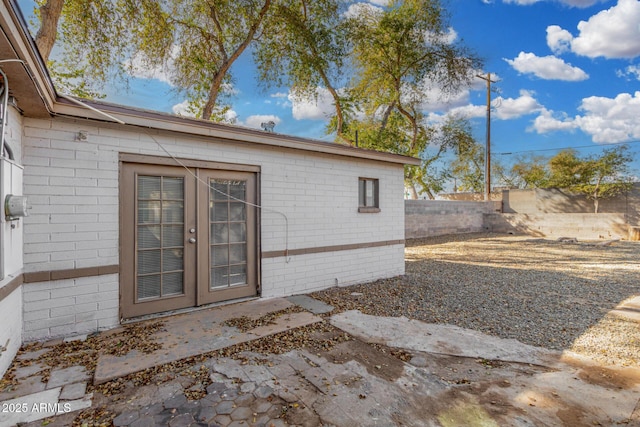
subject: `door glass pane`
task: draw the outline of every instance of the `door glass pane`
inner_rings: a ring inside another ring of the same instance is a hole
[[[138,201],[138,224],[156,224],[160,222],[161,204],[159,201]]]
[[[183,249],[175,249],[173,250],[167,250],[163,251],[163,264],[162,266],[163,272],[170,271],[183,271]]]
[[[211,230],[212,242],[215,244],[227,243],[229,239],[229,227],[227,223],[215,223],[211,225]]]
[[[212,204],[211,213],[211,217],[212,221],[220,222],[224,222],[228,221],[228,202],[216,202]]]
[[[150,298],[156,298],[160,296],[161,280],[159,275],[152,275],[146,276],[138,277],[137,286],[138,296],[138,300]]]
[[[229,246],[229,264],[236,264],[246,262],[245,244],[234,244]]]
[[[162,289],[163,296],[170,296],[179,295],[183,293],[183,275],[182,271],[177,273],[171,273],[163,274],[163,278]]]
[[[231,223],[229,231],[229,242],[246,242],[246,225],[243,221],[243,223]]]
[[[183,226],[179,225],[166,225],[162,227],[163,236],[162,234],[162,247],[182,247],[184,240],[184,230]]]
[[[230,267],[229,284],[232,285],[244,284],[247,283],[247,267],[245,263],[240,265],[235,265]]]
[[[234,285],[246,284],[247,274],[247,204],[242,202],[246,200],[246,181],[238,180],[210,179],[211,188],[209,205],[210,213],[211,270],[211,281],[210,285],[213,290]]]
[[[137,294],[137,299],[155,299],[183,294],[184,256],[184,178],[180,177],[154,176],[145,176],[139,175],[137,179],[137,213],[136,236],[137,248],[136,252]]]
[[[138,176],[138,199],[158,199],[160,194],[161,188],[161,177],[157,176]]]
[[[211,247],[212,255],[212,265],[217,266],[228,265],[229,261],[228,254],[228,245],[217,245]]]
[[[184,189],[183,178],[176,178],[164,177],[162,181],[163,199],[166,200],[178,200],[182,201],[184,198]]]
[[[161,264],[161,250],[147,250],[143,251],[138,251],[138,274],[144,274],[155,273],[160,272]]]
[[[164,201],[162,204],[163,207],[162,212],[162,223],[183,223],[184,221],[183,217],[184,211],[183,201]]]
[[[244,221],[246,218],[245,213],[245,209],[246,205],[243,203],[239,203],[235,202],[237,203],[230,203],[230,208],[229,217],[230,221]]]
[[[229,271],[229,267],[226,266],[222,267],[216,267],[211,269],[211,288],[224,287],[228,286]]]
[[[160,226],[138,226],[138,247],[142,249],[159,248],[161,239],[160,230],[161,230]]]

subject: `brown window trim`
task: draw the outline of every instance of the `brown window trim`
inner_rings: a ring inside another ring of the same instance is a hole
[[[120,270],[119,265],[110,265],[106,266],[91,267],[83,268],[35,272],[23,273],[23,283],[35,283],[40,282],[61,280],[104,275],[113,274],[117,274]]]
[[[381,209],[377,207],[359,207],[358,210],[359,213],[377,213],[381,212]]]
[[[261,171],[261,167],[257,165],[253,165],[230,163],[193,159],[177,158],[184,166],[188,167],[209,169],[230,171],[251,172],[258,173]],[[119,158],[120,162],[136,163],[169,166],[180,166],[172,157],[167,157],[148,155],[143,155],[132,153],[119,153]]]
[[[395,240],[373,242],[328,246],[295,249],[293,249],[286,251],[278,250],[280,251],[272,251],[262,252],[261,256],[263,259],[268,258],[275,258],[287,256],[305,255],[332,252],[362,249],[387,246],[391,246],[405,244],[405,239]]]

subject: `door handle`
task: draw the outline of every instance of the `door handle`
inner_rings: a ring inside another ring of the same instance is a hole
[[[191,237],[191,238],[188,239],[189,243],[196,243],[196,238]]]

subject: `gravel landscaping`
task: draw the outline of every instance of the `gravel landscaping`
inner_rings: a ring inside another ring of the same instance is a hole
[[[640,367],[640,326],[637,322],[608,313],[625,300],[640,294],[640,243],[621,241],[603,245],[593,242],[563,242],[520,236],[473,233],[408,241],[406,249],[406,276],[317,292],[311,296],[334,306],[334,312],[355,309],[371,315],[402,316],[427,322],[451,324],[505,338],[513,338],[527,344],[559,350],[570,350],[592,357],[605,364]]]

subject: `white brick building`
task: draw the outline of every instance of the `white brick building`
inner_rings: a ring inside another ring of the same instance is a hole
[[[16,107],[9,106],[2,170],[2,201],[8,194],[28,196],[29,216],[10,220],[2,214],[2,267],[0,279],[0,374],[5,370],[22,341],[93,332],[114,327],[124,319],[246,298],[283,296],[404,274],[403,164],[417,164],[416,159],[95,102],[90,105],[107,114],[103,115],[57,95],[20,15],[11,8],[12,2],[1,2],[0,23],[6,35],[0,41],[3,62],[0,67],[6,74]]]

